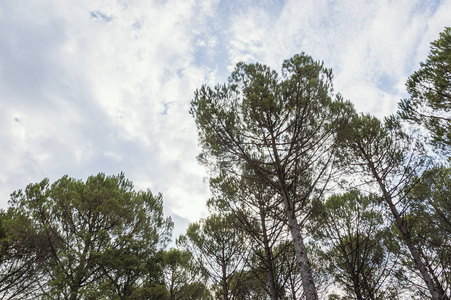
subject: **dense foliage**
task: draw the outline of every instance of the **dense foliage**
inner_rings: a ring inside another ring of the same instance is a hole
[[[98,175],[90,177],[84,182],[65,176],[52,184],[46,179],[36,184],[31,184],[23,191],[19,190],[12,194],[9,210],[3,214],[2,228],[6,234],[1,240],[5,255],[2,261],[2,291],[4,298],[15,298],[25,292],[28,298],[57,299],[136,299],[141,297],[159,299],[165,294],[164,283],[160,270],[164,267],[160,252],[164,249],[170,239],[173,224],[170,218],[164,218],[162,199],[161,195],[154,196],[151,192],[135,192],[131,183],[121,174],[117,176]],[[24,268],[30,268],[19,280],[13,277],[9,278],[12,269],[20,271]]]

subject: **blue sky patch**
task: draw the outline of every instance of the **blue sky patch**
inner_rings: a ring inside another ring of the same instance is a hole
[[[105,14],[99,11],[94,11],[90,12],[91,19],[92,18],[96,20],[102,20],[107,22],[111,21],[113,17],[112,16],[108,16]]]

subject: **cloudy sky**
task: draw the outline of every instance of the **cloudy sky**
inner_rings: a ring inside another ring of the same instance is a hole
[[[196,156],[199,152],[195,124],[188,112],[194,90],[204,83],[212,85],[224,82],[237,61],[262,62],[279,71],[283,60],[303,51],[334,69],[334,89],[353,102],[359,111],[372,113],[379,117],[394,113],[398,100],[406,96],[404,84],[407,78],[427,56],[429,45],[451,21],[451,1],[413,0],[366,0],[227,1],[185,0],[0,0],[0,208],[7,208],[10,192],[47,177],[53,182],[66,174],[79,180],[100,172],[116,174],[122,171],[137,187],[163,193],[166,214],[171,215],[176,225],[174,236],[182,233],[188,223],[206,215],[205,203],[208,197],[205,169],[197,163]]]

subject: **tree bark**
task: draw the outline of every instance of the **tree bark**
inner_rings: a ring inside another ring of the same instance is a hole
[[[347,252],[344,243],[343,245],[343,240],[337,228],[336,230],[337,230],[340,241],[339,247],[342,249],[344,258],[346,262],[346,265],[350,274],[351,280],[353,284],[353,289],[357,300],[363,300],[362,291],[361,293],[360,287],[359,278],[354,269],[354,266],[351,261]],[[351,242],[351,254],[354,250]]]
[[[314,282],[312,269],[308,258],[307,253],[303,239],[301,233],[300,226],[295,216],[294,207],[289,198],[285,190],[282,195],[287,216],[288,225],[293,241],[294,248],[297,261],[300,267],[301,275],[302,282],[305,296],[307,300],[318,300],[317,290]]]
[[[227,279],[227,274],[226,265],[228,265],[224,262],[222,266],[222,279],[223,295],[223,300],[228,300],[229,298],[228,292]]]
[[[272,300],[277,300],[279,299],[278,294],[278,289],[277,289],[275,280],[273,264],[272,256],[272,252],[270,247],[267,232],[266,223],[264,211],[260,208],[260,217],[262,225],[263,237],[265,256],[267,271],[268,283],[270,292],[270,296]]]

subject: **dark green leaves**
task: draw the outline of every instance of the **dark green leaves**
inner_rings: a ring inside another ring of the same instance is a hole
[[[18,191],[12,194],[10,211],[11,220],[6,224],[9,236],[15,241],[15,246],[23,245],[30,258],[39,257],[32,262],[40,288],[38,294],[48,298],[78,299],[92,297],[97,298],[101,296],[127,298],[144,288],[149,291],[148,283],[154,277],[149,267],[156,258],[158,251],[166,246],[170,238],[173,224],[170,218],[164,218],[162,199],[161,195],[154,196],[151,192],[134,192],[132,183],[122,174],[115,176],[106,176],[101,173],[90,177],[85,182],[65,176],[51,185],[47,179],[37,184],[30,184],[24,192]],[[36,256],[40,253],[46,253],[42,256]]]

